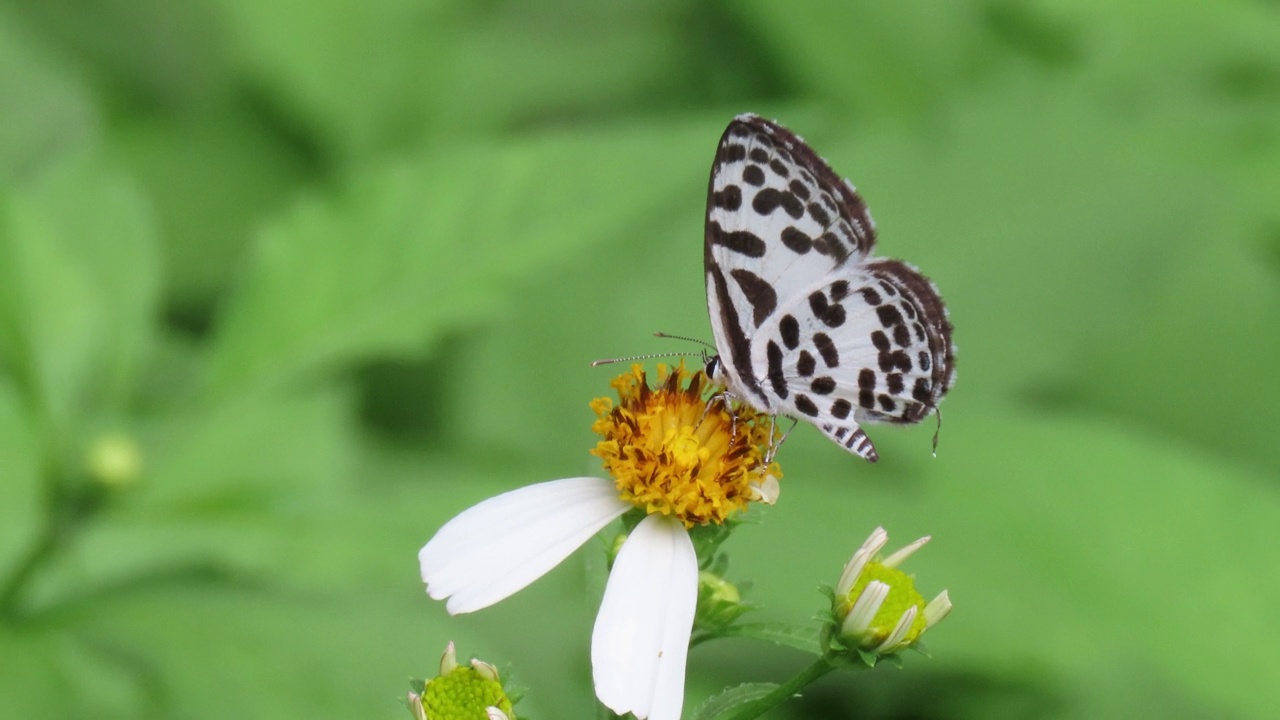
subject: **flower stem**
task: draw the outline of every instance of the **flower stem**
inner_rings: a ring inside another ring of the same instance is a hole
[[[821,657],[812,664],[765,696],[758,699],[739,708],[737,712],[729,716],[727,720],[749,720],[760,716],[791,698],[801,689],[814,682],[835,669],[835,665],[831,664],[825,657]]]
[[[14,618],[19,614],[22,592],[36,571],[52,556],[64,534],[59,528],[60,523],[52,518],[47,518],[39,536],[0,590],[0,618]]]

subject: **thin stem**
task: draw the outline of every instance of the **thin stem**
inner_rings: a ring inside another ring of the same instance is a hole
[[[24,556],[0,587],[0,619],[14,619],[22,613],[23,594],[31,583],[34,576],[54,558],[59,550],[67,545],[75,534],[100,507],[103,496],[100,488],[82,488],[78,490],[68,490],[62,482],[51,482],[42,527]]]
[[[34,543],[0,590],[0,617],[9,618],[17,617],[22,593],[31,578],[55,552],[63,535],[60,522],[55,517],[47,517],[40,534]]]
[[[736,713],[730,716],[728,720],[749,720],[760,716],[791,698],[801,689],[816,681],[836,668],[826,658],[822,657],[767,695],[741,707]]]

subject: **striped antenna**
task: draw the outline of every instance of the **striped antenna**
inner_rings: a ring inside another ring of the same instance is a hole
[[[685,336],[675,335],[670,334],[659,331],[654,333],[655,337],[681,340],[702,345],[712,349],[716,349],[714,345],[703,340],[698,339]]]
[[[693,355],[689,353],[658,353],[633,356],[603,359],[596,360],[591,363],[591,367],[595,367],[608,364],[658,358],[681,357],[689,357]]]
[[[660,353],[596,360],[591,363],[591,367],[596,367],[601,365],[659,358],[682,357],[700,357],[705,361],[709,355],[703,351],[699,353]],[[655,337],[680,340],[700,344],[714,350],[715,346],[702,340],[684,336],[668,334],[660,331],[653,333]]]

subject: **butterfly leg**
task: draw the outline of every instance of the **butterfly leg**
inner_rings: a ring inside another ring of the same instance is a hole
[[[776,416],[771,416],[770,447],[766,453],[765,462],[767,464],[772,462],[778,450],[786,440],[798,424],[798,419],[791,418],[793,422],[790,428],[783,432],[782,436],[775,441]]]
[[[717,399],[730,416],[731,428],[731,440],[736,439],[737,419],[737,414],[733,409],[731,405],[732,401],[737,400],[737,396],[733,395],[729,390],[725,389],[713,393],[709,396],[699,419],[699,425],[705,417]]]

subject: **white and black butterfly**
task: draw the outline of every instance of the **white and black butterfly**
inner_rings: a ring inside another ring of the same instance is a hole
[[[794,133],[777,124],[748,113],[733,119],[720,140],[709,182],[704,254],[708,307],[718,355],[709,360],[706,372],[733,395],[763,412],[806,419],[847,450],[873,463],[879,455],[859,424],[867,422],[917,423],[934,411],[954,379],[954,351],[947,311],[933,283],[903,261],[873,257],[876,230],[862,197]]]

